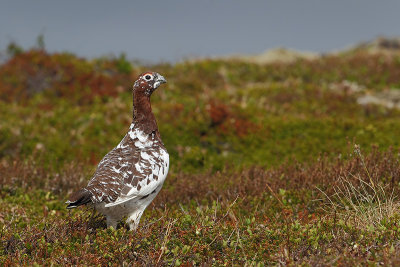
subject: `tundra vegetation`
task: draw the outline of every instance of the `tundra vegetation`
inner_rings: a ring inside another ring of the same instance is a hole
[[[400,264],[400,201],[398,196],[400,189],[400,112],[396,107],[398,99],[384,99],[389,105],[357,101],[363,97],[400,89],[400,52],[359,49],[310,59],[301,58],[288,62],[255,63],[239,59],[208,59],[168,64],[147,65],[128,61],[125,56],[90,59],[81,58],[71,53],[49,53],[41,47],[24,50],[12,43],[0,66],[0,265],[152,265],[249,265],[260,266],[272,264],[293,265],[309,265]],[[171,168],[163,189],[145,212],[137,232],[128,231],[127,225],[120,223],[118,229],[107,229],[105,219],[88,207],[67,211],[64,203],[70,193],[86,185],[100,159],[120,141],[128,129],[132,113],[131,87],[138,74],[149,69],[160,72],[169,82],[152,95],[152,105],[164,143],[170,154]]]

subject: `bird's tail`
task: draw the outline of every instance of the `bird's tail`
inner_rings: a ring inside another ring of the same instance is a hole
[[[75,208],[79,206],[84,205],[90,202],[91,202],[92,193],[85,188],[84,188],[80,190],[71,195],[71,196],[67,202],[65,203],[68,204],[67,209],[70,209]]]

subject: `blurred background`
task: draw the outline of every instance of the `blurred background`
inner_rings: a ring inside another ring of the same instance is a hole
[[[349,143],[357,142],[368,151],[372,145],[385,149],[400,143],[393,130],[399,126],[398,120],[400,71],[399,67],[400,35],[400,3],[395,1],[380,3],[373,1],[337,1],[333,2],[307,1],[298,2],[254,1],[247,3],[239,1],[182,1],[154,2],[120,1],[116,4],[108,1],[57,3],[43,0],[34,2],[18,1],[3,1],[0,11],[0,64],[1,134],[0,155],[4,161],[22,157],[59,169],[67,162],[87,162],[92,167],[122,138],[131,119],[131,87],[138,74],[149,69],[162,73],[170,82],[153,96],[153,104],[164,140],[178,168],[171,171],[219,171],[233,163],[238,170],[252,166],[272,167],[290,161],[307,162],[325,154],[332,158],[345,153]]]
[[[0,16],[0,48],[5,49],[10,42],[15,42],[25,48],[33,46],[36,42],[36,38],[41,34],[44,38],[47,50],[51,52],[68,51],[84,57],[97,57],[107,55],[118,55],[123,52],[131,59],[138,59],[148,62],[156,63],[161,61],[174,62],[190,57],[223,56],[234,54],[259,54],[268,49],[282,47],[304,51],[324,53],[345,48],[363,41],[369,41],[379,36],[394,37],[400,35],[398,10],[400,10],[400,2],[391,0],[380,3],[372,0],[358,1],[318,1],[314,0],[296,1],[262,1],[258,0],[249,2],[224,0],[214,1],[184,1],[176,0],[159,2],[155,1],[130,1],[124,0],[113,3],[106,0],[57,2],[46,0],[32,1],[1,1]]]

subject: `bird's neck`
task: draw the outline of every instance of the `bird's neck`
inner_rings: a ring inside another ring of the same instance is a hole
[[[150,96],[148,96],[142,93],[136,93],[134,89],[133,96],[133,124],[138,127],[147,134],[151,134],[153,132],[158,132],[158,128],[155,117],[152,111],[150,100]]]

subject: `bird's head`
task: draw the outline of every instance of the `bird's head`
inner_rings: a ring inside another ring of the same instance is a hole
[[[150,96],[161,84],[166,83],[166,79],[163,76],[156,72],[146,72],[141,74],[135,82],[133,88],[134,92],[141,92],[148,96]]]

